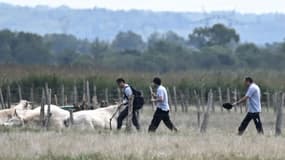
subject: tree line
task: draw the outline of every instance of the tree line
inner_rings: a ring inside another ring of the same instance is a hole
[[[192,69],[232,69],[236,68],[251,69],[269,68],[270,69],[280,69],[285,67],[285,41],[262,45],[257,45],[253,43],[244,42],[240,42],[240,37],[235,29],[227,27],[222,24],[216,24],[209,27],[202,27],[196,28],[185,38],[171,31],[164,33],[153,33],[146,40],[140,35],[131,31],[123,32],[119,32],[111,42],[98,39],[91,41],[77,38],[71,35],[59,34],[48,34],[43,36],[31,33],[19,32],[13,32],[9,30],[0,30],[0,64],[15,64],[32,65],[39,64],[61,66],[59,65],[101,67],[99,68],[126,70],[141,71],[151,71],[164,73],[174,71],[184,71]]]

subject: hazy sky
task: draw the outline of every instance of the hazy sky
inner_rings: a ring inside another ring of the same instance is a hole
[[[120,9],[128,10],[129,9],[141,9],[159,11],[203,11],[226,10],[234,10],[245,13],[253,13],[276,12],[281,12],[285,13],[285,0],[0,0],[0,2],[4,2],[14,4],[27,6],[46,5],[53,7],[64,5],[74,8],[87,8],[102,7],[111,9],[115,10]]]

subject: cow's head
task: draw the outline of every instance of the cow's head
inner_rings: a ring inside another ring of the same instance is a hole
[[[4,124],[4,126],[22,126],[24,123],[24,121],[22,117],[18,115],[16,108],[13,114]]]
[[[15,109],[26,110],[31,110],[32,108],[32,104],[31,106],[32,103],[26,100],[20,100],[19,104],[14,107]]]

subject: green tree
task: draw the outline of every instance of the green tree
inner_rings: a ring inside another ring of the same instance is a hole
[[[15,35],[15,36],[10,46],[11,46],[11,53],[17,63],[22,64],[49,64],[51,59],[51,55],[49,51],[49,48],[45,45],[44,44],[41,36],[35,34],[20,32],[16,34]]]
[[[91,47],[90,52],[93,58],[94,59],[96,60],[98,58],[102,58],[103,55],[107,52],[108,52],[109,48],[109,44],[107,42],[101,41],[100,40],[96,38],[96,39],[91,45]]]
[[[262,56],[260,50],[255,44],[251,43],[246,43],[237,47],[236,52],[235,50],[236,55],[240,62],[240,65],[246,67],[258,67],[264,61],[262,61]],[[263,58],[267,58],[265,57],[263,57]]]
[[[154,52],[165,54],[175,54],[180,52],[184,52],[186,46],[184,45],[186,44],[184,39],[173,32],[168,32],[164,34],[156,33],[151,34],[148,39],[148,51],[156,53]]]
[[[239,36],[234,29],[230,28],[228,28],[222,24],[216,24],[211,27],[202,27],[194,29],[194,31],[188,36],[190,45],[199,48],[203,47],[208,46],[218,45],[225,46],[230,43],[234,43],[232,42],[238,43],[240,39]]]
[[[134,51],[136,52],[134,53],[141,52],[145,49],[145,44],[141,36],[131,31],[127,31],[129,32],[119,32],[116,36],[112,43],[112,48],[120,52],[120,53]]]
[[[8,30],[4,30],[0,31],[0,63],[12,63],[14,60],[11,54],[11,47],[10,45],[13,39],[14,35],[15,34]]]

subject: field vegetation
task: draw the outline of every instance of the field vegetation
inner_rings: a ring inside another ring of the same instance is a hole
[[[153,112],[150,107],[146,107],[141,114],[142,131],[129,133],[115,131],[97,130],[81,130],[67,129],[60,132],[52,131],[42,131],[37,128],[1,128],[0,141],[0,159],[11,160],[54,160],[58,159],[69,160],[123,160],[127,159],[132,160],[143,160],[147,159],[158,160],[171,160],[178,159],[182,160],[186,159],[197,160],[280,160],[285,159],[284,148],[284,136],[274,137],[274,130],[275,114],[271,111],[262,113],[262,119],[265,131],[265,136],[257,135],[253,123],[250,124],[248,129],[242,137],[236,135],[237,128],[244,115],[238,112],[220,112],[210,113],[209,125],[206,133],[201,134],[197,125],[195,109],[191,109],[188,113],[172,112],[171,117],[179,129],[179,133],[171,133],[162,122],[156,133],[151,134],[147,133],[147,128],[150,122]]]

